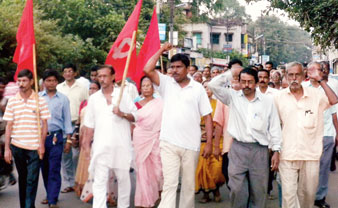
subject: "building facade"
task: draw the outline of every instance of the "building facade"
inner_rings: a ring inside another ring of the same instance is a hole
[[[247,42],[246,33],[247,25],[239,21],[229,21],[225,19],[218,19],[214,20],[211,20],[210,23],[198,23],[184,24],[182,28],[187,33],[185,37],[193,39],[193,49],[203,48],[210,49],[217,51],[230,52],[234,50],[241,53],[244,55],[248,54],[247,47]]]

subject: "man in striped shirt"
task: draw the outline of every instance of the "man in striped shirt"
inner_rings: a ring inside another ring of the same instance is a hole
[[[45,147],[44,145],[47,132],[47,121],[50,117],[49,110],[44,98],[37,98],[36,93],[32,90],[33,80],[33,75],[31,71],[25,69],[19,72],[18,76],[19,92],[9,100],[3,119],[7,121],[5,137],[5,159],[7,163],[11,163],[13,156],[19,177],[19,185],[20,207],[23,208],[34,208],[38,184],[40,163],[39,156],[42,160],[45,151]],[[40,139],[38,133],[37,110],[40,112],[40,120],[42,125]],[[39,100],[39,105],[37,106],[36,98]]]

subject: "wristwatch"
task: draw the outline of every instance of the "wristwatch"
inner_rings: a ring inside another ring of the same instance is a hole
[[[274,150],[271,152],[275,153],[276,152],[280,153],[280,150]]]
[[[320,83],[325,80],[323,79],[322,79],[317,82]]]

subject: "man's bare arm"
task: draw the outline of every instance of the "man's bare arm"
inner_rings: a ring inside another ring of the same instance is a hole
[[[333,105],[337,103],[338,103],[338,98],[334,91],[330,88],[326,81],[321,81],[320,84],[323,89],[324,90],[326,95],[328,98],[330,104]]]
[[[93,139],[94,132],[94,128],[90,128],[86,126],[85,125],[83,140],[83,149],[85,153],[86,158],[89,158],[90,156],[90,146]]]
[[[13,121],[7,121],[5,136],[5,159],[6,163],[10,164],[12,159],[12,153],[10,148],[11,138],[12,131],[13,125]]]
[[[42,141],[44,145],[45,144],[45,140],[47,135],[48,129],[48,124],[46,119],[43,119],[42,122],[41,137],[41,143]]]
[[[211,155],[212,151],[212,146],[213,128],[213,123],[211,114],[207,114],[209,115],[204,116],[205,125],[207,141],[204,149],[203,156],[203,157],[207,158]]]
[[[38,150],[38,152],[40,160],[42,160],[45,153],[45,140],[47,135],[48,127],[47,119],[42,119],[41,135],[40,142]]]
[[[215,130],[214,147],[213,153],[216,159],[219,160],[220,155],[221,157],[220,144],[220,140],[223,130],[222,126],[216,122]]]
[[[168,43],[165,43],[148,61],[144,68],[144,72],[151,80],[155,85],[159,86],[160,82],[159,76],[158,75],[156,71],[155,72],[156,63],[159,59],[162,54],[166,51],[170,50],[172,47],[172,45]]]

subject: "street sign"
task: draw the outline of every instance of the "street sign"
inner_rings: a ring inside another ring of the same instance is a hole
[[[191,48],[189,49],[193,48],[193,39],[191,38],[184,38],[184,47],[187,48]]]
[[[175,46],[179,45],[178,44],[178,31],[173,31],[173,43],[171,43]],[[169,41],[171,37],[170,36],[171,36],[169,31],[169,39]]]
[[[223,51],[226,52],[231,52],[232,50],[232,44],[224,44],[223,47]]]
[[[269,55],[263,55],[261,56],[262,58],[262,62],[260,63],[264,64],[268,61],[270,60],[269,57]]]
[[[166,24],[162,23],[159,23],[158,25],[160,40],[162,41],[166,40]]]

